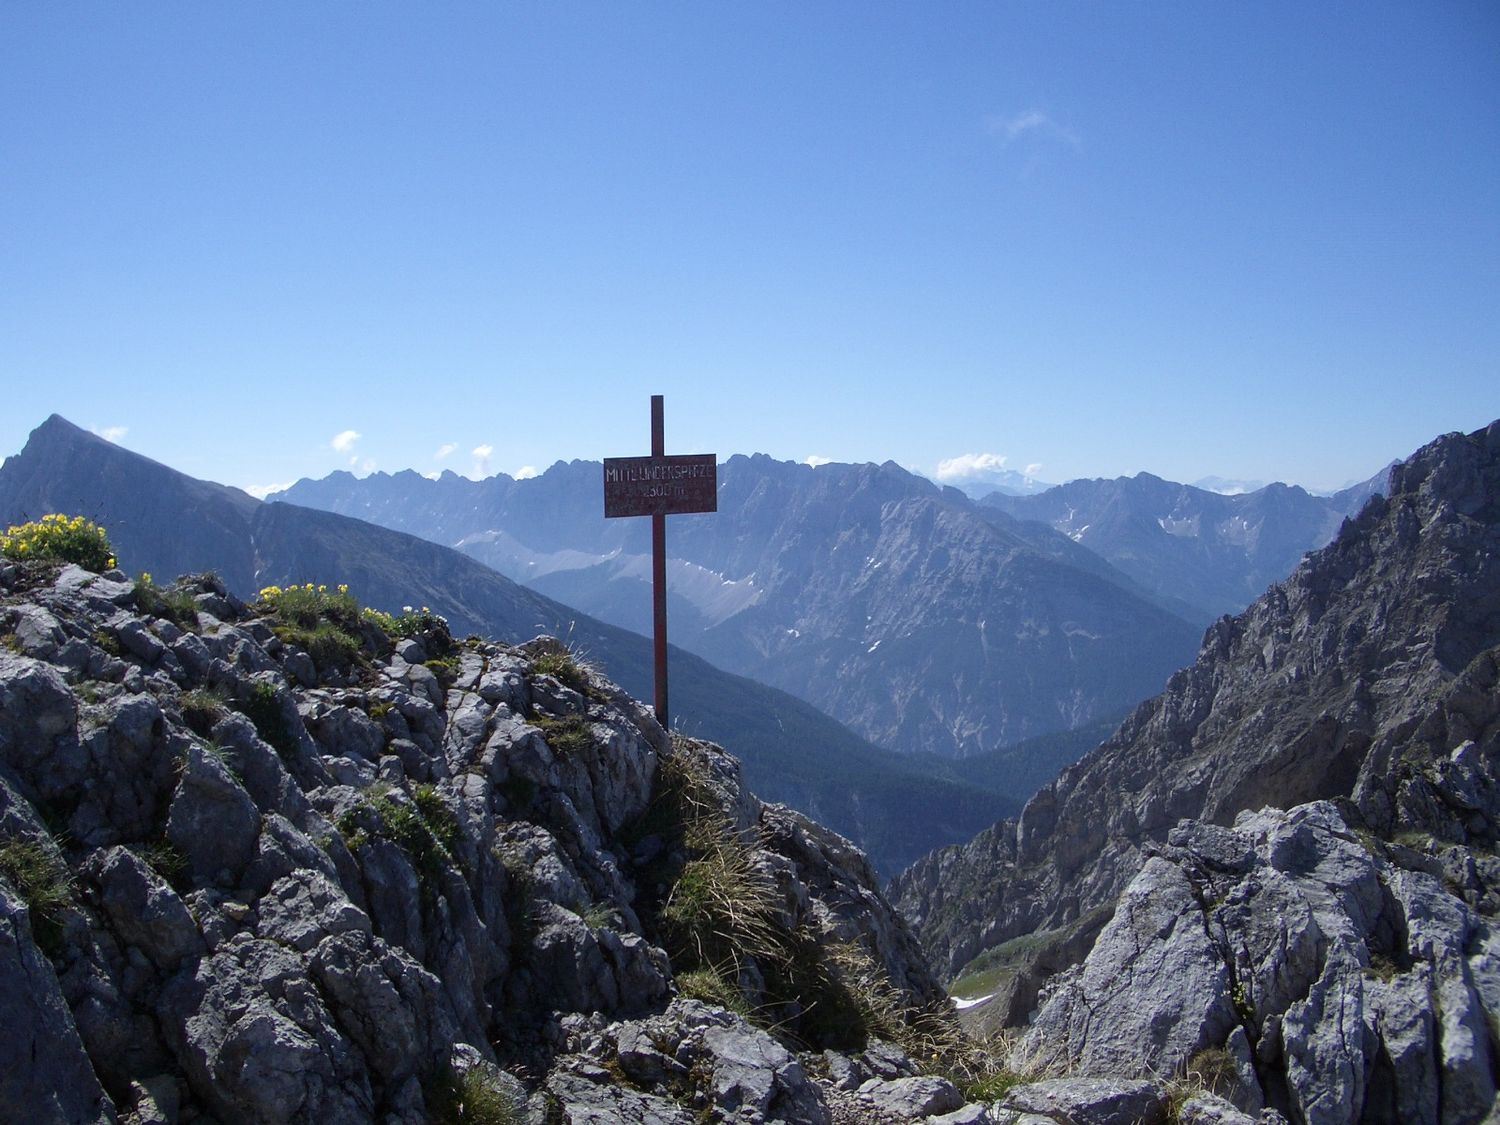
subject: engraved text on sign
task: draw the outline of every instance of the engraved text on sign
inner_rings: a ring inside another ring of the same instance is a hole
[[[605,517],[616,517],[717,512],[716,456],[712,454],[607,458],[603,461]]]

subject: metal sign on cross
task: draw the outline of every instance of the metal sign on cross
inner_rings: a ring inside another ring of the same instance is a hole
[[[666,573],[665,519],[666,515],[717,512],[716,456],[712,454],[666,455],[664,451],[663,396],[651,395],[651,456],[640,457],[605,458],[603,468],[605,518],[650,515],[652,520],[655,710],[658,721],[665,730],[670,726],[667,693]]]

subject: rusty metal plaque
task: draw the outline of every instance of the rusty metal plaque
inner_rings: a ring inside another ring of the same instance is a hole
[[[711,454],[605,458],[603,464],[605,517],[622,517],[717,512],[716,456]]]

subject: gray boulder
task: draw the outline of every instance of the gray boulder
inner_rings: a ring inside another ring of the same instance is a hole
[[[125,944],[140,950],[159,970],[173,972],[183,961],[204,954],[205,946],[193,917],[177,893],[135,853],[123,847],[114,847],[95,854],[85,866],[85,874],[97,884],[99,901],[112,926]]]
[[[1070,1125],[1152,1125],[1166,1120],[1166,1103],[1161,1091],[1152,1082],[1109,1077],[1080,1077],[1046,1080],[1014,1087],[992,1109],[996,1121],[1018,1120],[1029,1114]]]
[[[159,1013],[193,1092],[217,1114],[229,1120],[251,1122],[321,1121],[357,1123],[373,1119],[375,1107],[369,1072],[309,978],[306,962],[283,947],[242,934],[230,939],[211,957],[169,983],[160,1000]]]
[[[167,836],[186,856],[195,879],[232,886],[253,857],[261,823],[261,812],[221,759],[198,744],[191,745],[177,792],[172,801],[167,826]]]
[[[1164,859],[1150,859],[1122,896],[1114,915],[1081,968],[1057,983],[1016,1052],[1026,1068],[1056,1068],[1093,1074],[1161,1072],[1169,1074],[1181,1068],[1198,1049],[1222,1042],[1238,1019],[1230,995],[1230,973],[1220,950],[1211,941],[1194,887],[1180,868]]]
[[[547,1080],[546,1091],[558,1102],[563,1121],[568,1125],[696,1125],[703,1119],[666,1098],[634,1090],[617,1084],[609,1073],[599,1068],[582,1067],[575,1070],[553,1072]]]
[[[1258,1112],[1266,1090],[1302,1122],[1482,1120],[1497,1108],[1492,1059],[1494,969],[1485,953],[1494,943],[1467,904],[1427,871],[1398,868],[1356,836],[1331,804],[1240,814],[1232,831],[1185,821],[1144,865],[1083,964],[1055,979],[1034,1022],[1011,1056],[1012,1067],[1057,1066],[1092,1075],[1179,1073],[1203,1051],[1223,1049],[1234,1074],[1230,1095],[1241,1111]]]
[[[911,1120],[954,1112],[964,1105],[963,1097],[951,1082],[943,1078],[930,1076],[913,1076],[890,1080],[872,1079],[862,1084],[857,1091],[860,1099],[870,1105],[875,1112],[905,1120]]]

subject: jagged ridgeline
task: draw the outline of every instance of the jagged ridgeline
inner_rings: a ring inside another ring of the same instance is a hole
[[[1500,1034],[1500,485],[1500,421],[1474,433],[1443,436],[1391,470],[1388,498],[1376,496],[1335,538],[1245,611],[1210,628],[1198,660],[1128,718],[1117,733],[1030,800],[1018,820],[1002,822],[967,845],[935,853],[904,874],[892,888],[956,993],[993,995],[973,1012],[978,1023],[1030,1025],[1010,1063],[1086,1074],[1209,1073],[1244,1111],[1270,1109],[1304,1122],[1495,1120]]]

